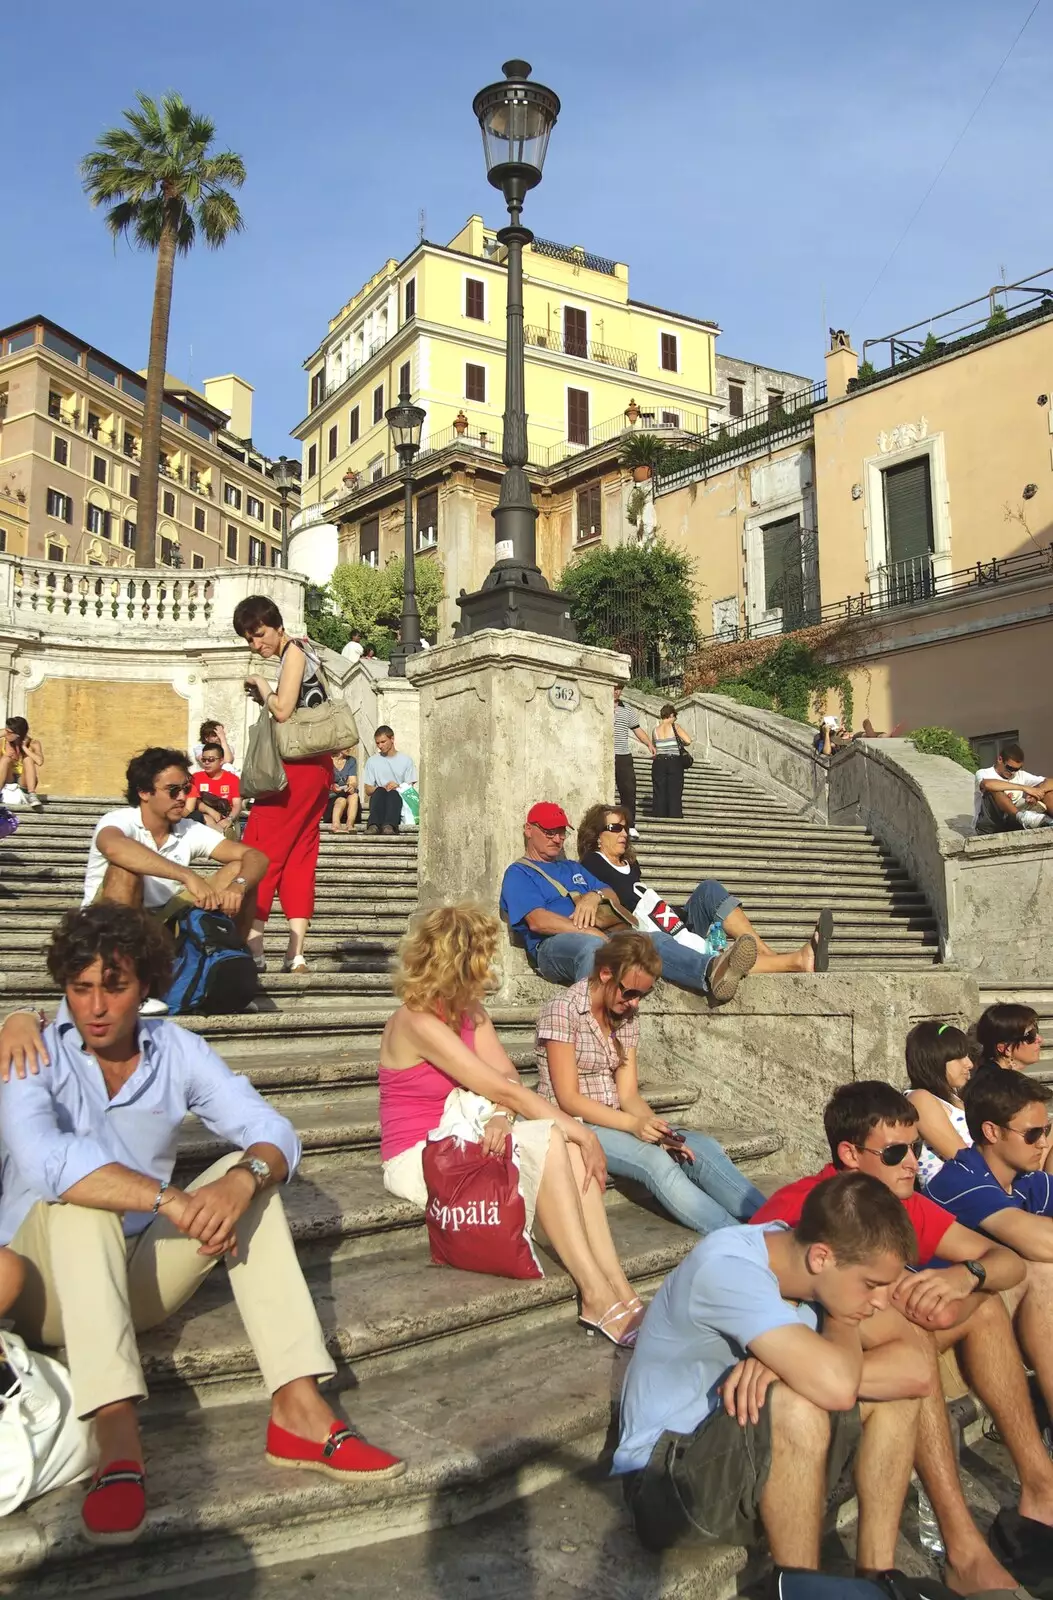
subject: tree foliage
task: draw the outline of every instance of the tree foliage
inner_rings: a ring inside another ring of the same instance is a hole
[[[346,643],[352,629],[360,630],[364,645],[372,644],[380,656],[387,656],[396,640],[402,613],[404,575],[404,558],[395,556],[379,569],[360,562],[344,563],[337,566],[325,591],[325,608],[320,614],[320,623],[330,628],[334,625],[345,632],[342,643]],[[423,636],[434,643],[438,628],[438,608],[444,597],[444,569],[436,555],[415,562],[416,592]]]
[[[784,639],[772,653],[744,671],[717,683],[713,692],[726,695],[742,703],[773,710],[804,723],[810,723],[812,696],[824,703],[826,695],[833,690],[840,698],[843,718],[846,725],[851,726],[853,704],[851,680],[836,665],[823,662],[803,643],[791,636]]]
[[[664,663],[688,650],[696,638],[694,563],[685,553],[657,539],[647,545],[634,543],[615,547],[599,546],[579,555],[564,569],[558,587],[566,595],[578,638],[585,643],[626,652],[632,657],[634,679],[661,679]]]
[[[919,752],[948,758],[972,773],[978,769],[978,761],[967,739],[952,730],[938,726],[929,726],[912,731],[908,737]]]

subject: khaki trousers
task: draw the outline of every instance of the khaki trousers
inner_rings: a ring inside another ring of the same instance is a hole
[[[84,1419],[106,1404],[147,1395],[135,1334],[160,1325],[189,1300],[220,1258],[198,1255],[199,1243],[182,1235],[162,1214],[137,1237],[124,1238],[121,1214],[69,1204],[38,1202],[24,1220],[10,1246],[26,1262],[25,1288],[10,1313],[18,1332],[32,1346],[65,1346],[78,1415]],[[269,1393],[299,1377],[331,1377],[336,1371],[299,1264],[279,1193],[272,1187],[256,1197],[237,1225],[237,1257],[227,1257],[231,1289]],[[190,1192],[221,1177],[241,1156],[237,1151],[222,1158],[187,1186]]]

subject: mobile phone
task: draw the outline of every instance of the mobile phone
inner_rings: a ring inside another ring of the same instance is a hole
[[[684,1143],[686,1135],[683,1132],[676,1130],[672,1130],[664,1136],[667,1142]]]

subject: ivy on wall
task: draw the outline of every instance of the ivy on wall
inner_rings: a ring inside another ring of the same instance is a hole
[[[713,659],[716,651],[707,651],[704,662],[699,662],[690,684],[685,674],[685,688],[726,695],[740,703],[774,711],[807,724],[813,721],[813,703],[819,711],[825,709],[830,694],[837,696],[844,725],[851,726],[853,711],[853,693],[850,678],[838,665],[821,660],[800,633],[777,640],[754,641],[753,660],[745,665]]]

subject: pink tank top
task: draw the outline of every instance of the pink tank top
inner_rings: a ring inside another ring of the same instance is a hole
[[[460,1087],[457,1081],[431,1063],[423,1060],[411,1068],[393,1069],[380,1065],[378,1071],[382,1162],[386,1162],[424,1140],[441,1120],[445,1101],[451,1090]],[[465,1017],[460,1028],[460,1040],[471,1050],[474,1046],[475,1025]]]

